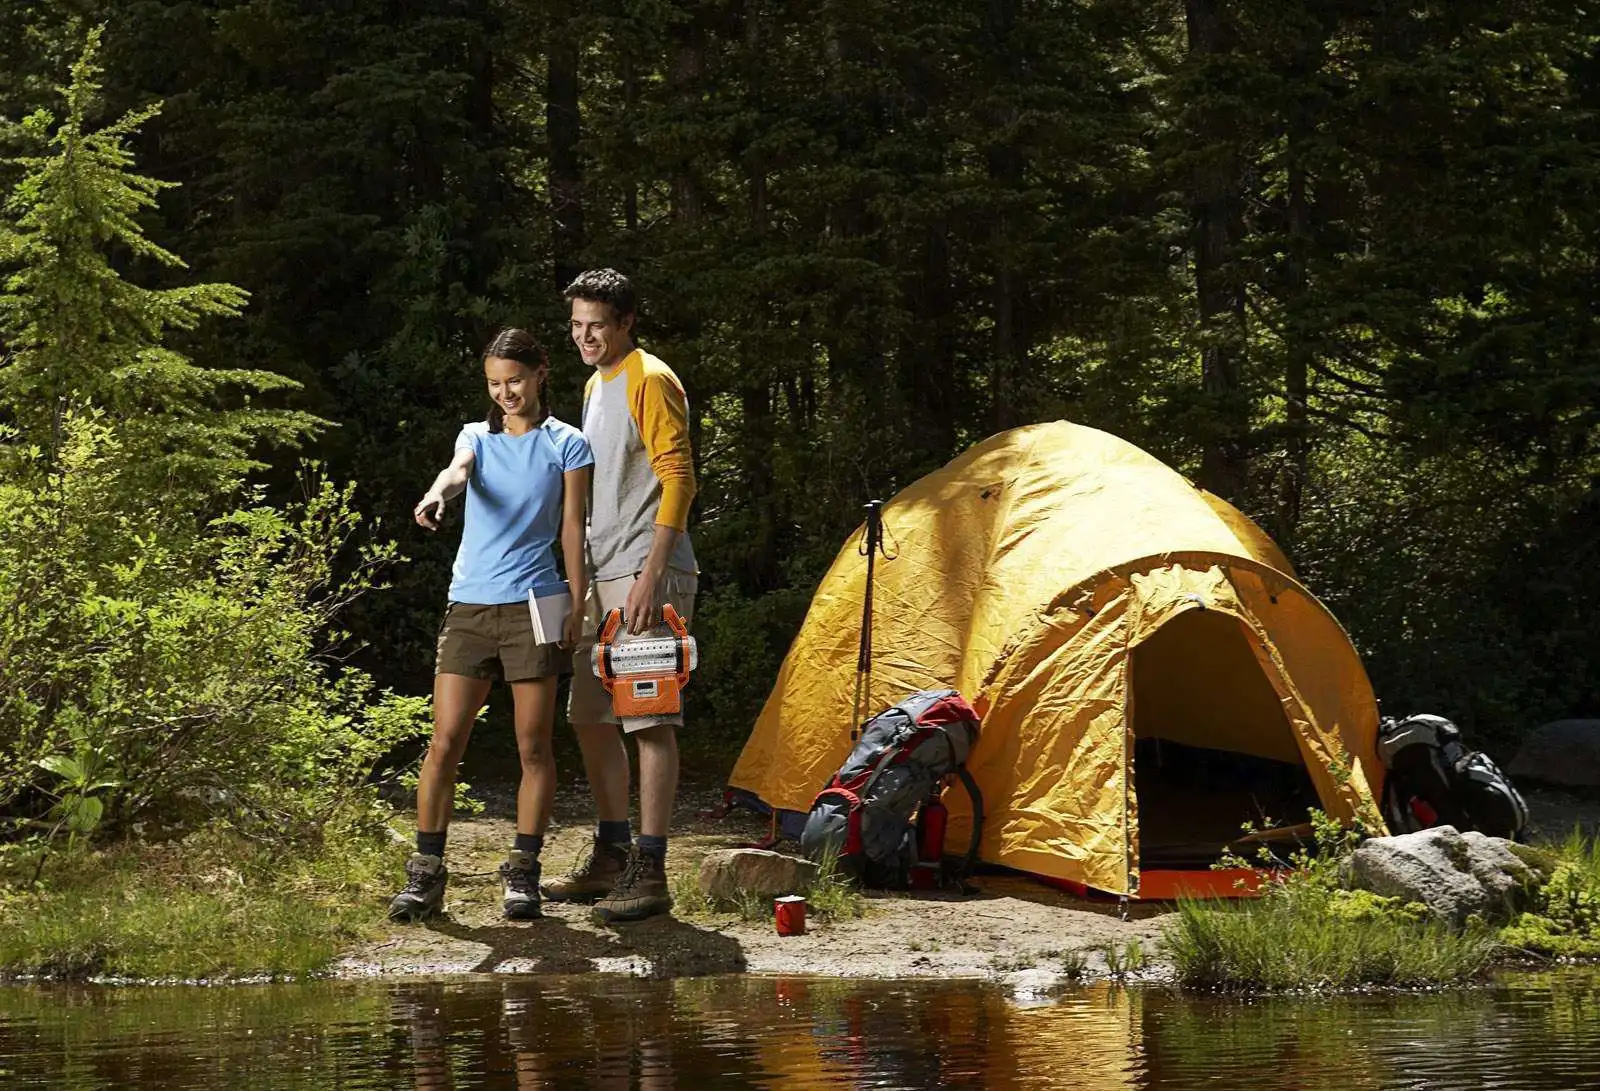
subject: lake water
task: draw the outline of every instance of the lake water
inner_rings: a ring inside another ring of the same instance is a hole
[[[1235,1000],[1098,984],[1068,992],[1050,1003],[1020,1002],[999,984],[962,981],[871,982],[745,976],[658,981],[608,977],[519,977],[219,987],[0,987],[0,1088],[125,1088],[173,1091],[189,1088],[896,1088],[1265,1089],[1307,1091],[1600,1088],[1600,968],[1575,967],[1533,975],[1505,975],[1494,986],[1437,994]]]

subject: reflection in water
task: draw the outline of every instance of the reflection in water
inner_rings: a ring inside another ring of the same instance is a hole
[[[1236,1001],[1097,985],[1071,992],[1052,1005],[1019,1006],[999,987],[977,982],[850,982],[827,979],[738,977],[652,981],[597,977],[494,977],[439,982],[337,983],[205,989],[0,988],[0,1087],[181,1089],[188,1088],[647,1088],[1078,1088],[1092,1090],[1217,1087],[1307,1091],[1426,1087],[1438,1091],[1494,1086],[1543,1091],[1600,1086],[1600,969],[1575,968],[1550,975],[1508,977],[1496,988],[1448,994]]]

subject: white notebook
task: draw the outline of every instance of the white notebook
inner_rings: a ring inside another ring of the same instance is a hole
[[[571,596],[567,582],[534,588],[529,594],[530,613],[536,641],[541,644],[559,643],[564,635],[564,627],[571,608]]]

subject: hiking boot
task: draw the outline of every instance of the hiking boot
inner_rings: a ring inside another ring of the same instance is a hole
[[[505,918],[515,920],[528,920],[542,917],[539,883],[540,862],[529,853],[512,849],[506,861],[499,866],[503,892],[503,914]]]
[[[389,919],[417,921],[424,919],[442,911],[448,872],[441,857],[414,852],[406,862],[407,884],[390,902]]]
[[[584,863],[567,874],[540,885],[539,889],[545,899],[555,902],[584,902],[596,900],[610,892],[624,873],[629,862],[630,846],[625,842],[606,842],[596,838],[590,854]]]
[[[632,921],[669,911],[673,903],[669,892],[664,866],[664,857],[650,853],[640,853],[635,851],[614,888],[594,906],[593,915],[598,922],[606,924],[623,921]]]

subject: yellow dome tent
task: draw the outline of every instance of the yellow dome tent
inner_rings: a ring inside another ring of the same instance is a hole
[[[1246,756],[1305,780],[1306,801],[1347,822],[1359,816],[1381,829],[1374,797],[1384,775],[1375,753],[1377,708],[1368,678],[1342,626],[1297,580],[1285,556],[1250,519],[1134,446],[1102,431],[1055,421],[995,435],[899,493],[882,511],[890,560],[879,559],[874,580],[873,661],[868,709],[872,713],[917,690],[951,686],[969,698],[982,716],[982,733],[968,764],[986,800],[980,859],[1115,894],[1140,896],[1142,871],[1159,868],[1155,829],[1169,847],[1210,838],[1217,847],[1237,837],[1241,820],[1281,820],[1245,789],[1209,792],[1204,759],[1219,752]],[[848,753],[866,566],[859,529],[843,547],[822,582],[728,783],[780,812],[803,812]],[[972,826],[964,791],[947,791],[949,851],[964,852]],[[1146,897],[1170,896],[1168,887],[1144,886]],[[1169,779],[1183,786],[1168,793],[1155,790]]]

